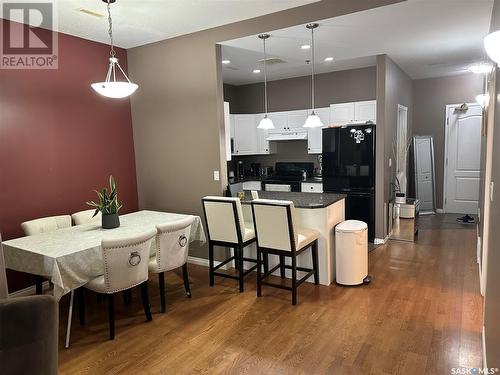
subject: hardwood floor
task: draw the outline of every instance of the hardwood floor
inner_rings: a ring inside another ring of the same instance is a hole
[[[454,222],[455,216],[422,217],[422,227],[417,244],[390,241],[370,252],[370,273],[373,277],[372,284],[363,287],[317,286],[306,282],[298,290],[298,306],[292,306],[290,292],[263,287],[263,298],[255,298],[255,277],[249,277],[245,292],[240,295],[235,281],[217,278],[215,287],[208,287],[208,273],[205,267],[190,265],[193,297],[189,299],[185,297],[181,274],[171,273],[167,275],[167,313],[161,315],[157,279],[149,280],[154,321],[146,323],[141,304],[139,290],[133,292],[133,303],[125,307],[116,298],[116,339],[108,341],[106,302],[97,303],[94,295],[86,293],[87,321],[85,326],[79,326],[77,312],[74,317],[71,348],[63,349],[67,308],[66,301],[61,304],[60,374],[186,374],[195,373],[220,374],[449,374],[456,367],[481,367],[482,298],[479,293],[479,281],[475,245],[475,226],[464,227]]]

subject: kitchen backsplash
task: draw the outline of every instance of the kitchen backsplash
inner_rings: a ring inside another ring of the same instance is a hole
[[[244,169],[246,170],[250,169],[250,163],[260,163],[261,167],[274,166],[276,162],[314,162],[315,168],[319,168],[318,155],[312,154],[308,154],[307,149],[307,141],[282,141],[277,143],[277,150],[276,154],[266,155],[233,156],[231,161],[228,162],[228,171],[234,171],[236,174],[236,165],[238,161],[242,161],[244,165]]]

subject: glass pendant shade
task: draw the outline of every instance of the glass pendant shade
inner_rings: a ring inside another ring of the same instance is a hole
[[[486,108],[489,102],[489,94],[479,94],[481,95],[477,95],[475,99],[476,99],[476,101],[482,108]]]
[[[260,129],[273,129],[275,128],[273,123],[271,119],[267,117],[267,114],[260,122],[257,128]]]
[[[102,82],[92,83],[91,86],[97,93],[109,98],[124,98],[129,96],[137,90],[138,86],[137,84],[132,83],[121,67],[118,60],[115,56],[116,54],[114,48],[112,28],[112,22],[110,10],[110,3],[114,2],[114,0],[103,0],[107,5],[109,29],[108,32],[110,39],[110,43],[111,51],[110,49],[109,68],[105,80]],[[117,69],[118,67],[118,72],[121,72],[126,81],[116,81]]]
[[[500,64],[500,30],[491,33],[484,38],[484,46],[486,51],[488,55],[492,60],[498,64]]]
[[[324,125],[321,120],[320,117],[315,114],[314,111],[308,116],[304,125],[304,127],[308,128],[323,127]]]

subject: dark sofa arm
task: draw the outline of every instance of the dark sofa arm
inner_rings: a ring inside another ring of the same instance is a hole
[[[57,374],[58,364],[58,302],[51,296],[29,296],[0,300],[0,371],[2,375],[33,374],[47,375]]]

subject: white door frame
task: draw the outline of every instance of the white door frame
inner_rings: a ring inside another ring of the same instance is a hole
[[[447,163],[448,157],[448,153],[449,149],[448,144],[449,134],[448,136],[449,130],[448,131],[449,118],[448,114],[450,108],[454,108],[459,107],[464,104],[463,102],[459,104],[452,104],[446,105],[445,112],[445,121],[444,125],[445,129],[445,139],[444,162],[444,172],[443,176],[444,180],[443,187],[443,213],[446,213],[446,196],[447,186],[448,174],[449,172]],[[469,106],[473,106],[480,105],[475,102],[473,103],[465,103]]]

